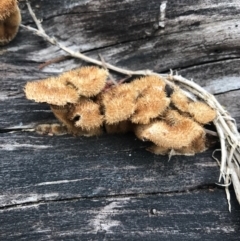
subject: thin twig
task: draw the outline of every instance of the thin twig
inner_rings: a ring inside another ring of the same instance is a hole
[[[102,62],[104,70],[105,69],[107,69],[107,66],[105,61],[102,55],[100,53],[99,56]],[[111,81],[114,85],[118,85],[118,84],[109,72],[109,77]]]
[[[217,132],[213,131],[210,130],[205,128],[204,130],[206,134],[207,134],[218,137],[218,136]]]
[[[37,19],[37,18],[31,7],[30,2],[29,4],[28,0],[26,0],[26,3],[30,14],[35,22],[35,23],[37,26],[37,27],[39,30],[40,31],[44,33],[45,33],[45,31],[42,26],[41,21]]]

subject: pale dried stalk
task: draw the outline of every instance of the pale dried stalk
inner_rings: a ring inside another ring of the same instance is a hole
[[[27,5],[30,13],[38,28],[38,29],[33,28],[28,26],[21,25],[21,27],[31,31],[44,39],[48,42],[58,47],[62,50],[67,53],[71,56],[99,66],[105,67],[113,71],[130,76],[135,75],[155,75],[165,78],[166,83],[174,87],[175,86],[174,82],[177,82],[190,92],[203,100],[211,107],[217,111],[217,118],[213,122],[216,127],[220,141],[221,147],[221,162],[217,161],[220,165],[220,172],[219,183],[223,177],[224,182],[223,186],[225,187],[227,199],[229,204],[229,211],[231,211],[229,186],[232,182],[235,191],[238,202],[240,203],[240,135],[238,132],[235,121],[216,99],[216,98],[201,87],[192,81],[186,79],[179,75],[173,75],[173,72],[169,75],[164,75],[152,72],[151,70],[145,70],[133,71],[120,68],[105,62],[96,60],[78,52],[75,52],[61,44],[53,37],[47,35],[42,26],[40,21],[36,17],[29,3],[27,1]]]
[[[223,109],[223,108],[213,95],[210,94],[205,90],[197,84],[182,77],[177,75],[173,75],[169,77],[175,81],[177,81],[184,85],[187,89],[196,95],[201,98],[209,105],[217,111],[217,117],[214,121],[219,137],[221,146],[221,161],[219,183],[223,177],[224,180],[225,188],[228,201],[229,205],[229,211],[231,210],[229,189],[228,188],[232,182],[234,189],[238,201],[240,204],[240,143],[240,134],[238,133],[235,120],[231,117],[227,111]]]

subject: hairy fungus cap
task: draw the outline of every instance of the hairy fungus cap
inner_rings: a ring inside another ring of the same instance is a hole
[[[136,102],[136,109],[134,113],[131,118],[131,122],[138,124],[149,124],[152,119],[157,117],[163,113],[169,105],[170,101],[170,99],[166,97],[166,94],[164,90],[157,85],[158,86],[151,86],[142,91]]]
[[[171,96],[171,100],[175,107],[181,111],[184,112],[188,112],[188,108],[190,101],[186,95],[179,89],[175,89]]]
[[[81,99],[78,104],[74,105],[74,107],[71,113],[70,114],[70,119],[74,121],[75,122],[75,126],[78,127],[82,128],[83,130],[87,130],[87,131],[101,126],[103,123],[103,117],[100,112],[100,106],[92,101],[90,100],[85,99]]]
[[[145,76],[138,79],[134,80],[131,84],[134,89],[140,93],[146,89],[151,86],[155,86],[162,90],[164,90],[166,85],[164,81],[160,77],[153,75],[149,75],[151,76]]]
[[[105,120],[107,124],[112,124],[120,122],[126,120],[134,113],[136,106],[135,102],[137,95],[136,91],[132,87],[130,84],[121,84],[123,85],[116,86],[111,88],[111,89],[106,92],[102,94],[102,101],[105,111]]]
[[[171,96],[171,100],[175,107],[179,110],[183,112],[189,113],[196,121],[202,124],[206,124],[212,121],[216,118],[216,111],[214,110],[205,103],[198,101],[190,101],[186,95],[179,89],[176,89]]]
[[[147,125],[139,125],[139,127],[136,127],[135,134],[141,139],[148,140],[152,141],[155,145],[172,149],[178,149],[189,146],[196,138],[204,134],[203,128],[198,124],[189,118],[180,116],[180,114],[176,113],[174,114],[178,115],[179,121],[174,125],[170,125],[166,123],[168,122],[162,121],[156,121]]]
[[[0,3],[0,21],[4,20],[5,19],[10,16],[12,12],[14,12],[17,5],[17,0],[1,0]]]
[[[106,84],[106,79],[108,75],[108,71],[104,69],[93,66],[86,66],[88,67],[84,67],[66,72],[59,76],[60,80],[66,85],[70,85],[76,89],[79,95],[87,97],[90,97],[95,96],[101,92],[102,91]]]
[[[79,98],[78,93],[74,89],[67,87],[62,83],[55,78],[48,78],[48,79],[40,81],[34,82],[28,82],[25,86],[25,92],[27,99],[33,100],[37,102],[44,102],[52,105],[63,106],[69,103],[77,103],[77,102]]]
[[[90,136],[99,135],[102,133],[102,129],[99,127],[90,129],[90,130],[83,129],[80,127],[76,127],[75,125],[75,121],[70,119],[69,116],[69,115],[72,111],[74,109],[74,105],[59,106],[55,106],[51,105],[51,108],[54,114],[59,121],[62,122],[67,129],[68,133],[78,136]]]
[[[166,123],[171,126],[175,126],[177,125],[183,121],[185,117],[179,113],[179,112],[175,110],[170,109],[165,113],[164,117],[163,117]]]
[[[4,45],[11,41],[16,35],[21,21],[21,16],[20,11],[17,5],[17,1],[15,0],[1,0],[0,3],[0,45]]]
[[[189,104],[189,106],[188,110],[191,116],[198,122],[202,124],[206,124],[212,121],[216,118],[216,111],[210,107],[206,104],[202,102],[193,102]]]
[[[171,155],[194,155],[194,154],[202,152],[206,150],[207,149],[206,144],[206,140],[204,132],[203,134],[194,139],[190,145],[188,146],[183,147],[179,149],[175,149],[173,154]]]
[[[194,155],[197,153],[205,151],[207,149],[206,144],[206,142],[205,133],[203,133],[200,135],[191,142],[188,146],[184,146],[180,148],[175,148],[174,150],[171,146],[171,148],[162,146],[154,145],[146,149],[149,151],[157,155],[164,155],[168,154],[172,156],[175,155],[185,155],[189,156],[190,155]]]

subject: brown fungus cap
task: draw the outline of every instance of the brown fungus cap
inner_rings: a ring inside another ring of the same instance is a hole
[[[182,91],[178,88],[176,88],[171,96],[171,100],[175,107],[179,110],[183,112],[188,112],[189,105],[190,101],[186,95],[185,95],[183,91]]]
[[[135,101],[137,96],[137,92],[134,90],[130,84],[123,84],[112,88],[102,95],[102,102],[104,107],[105,113],[105,120],[107,124],[113,124],[129,119],[132,114],[134,113],[136,106]]]
[[[76,128],[77,127],[79,127],[87,131],[100,127],[103,123],[103,115],[101,115],[100,110],[100,106],[92,101],[87,99],[81,98],[83,99],[80,99],[78,104],[74,105],[72,112],[71,110],[70,116],[69,116],[71,120],[74,120]]]
[[[202,127],[191,119],[186,117],[181,116],[180,114],[173,110],[167,112],[165,119],[172,118],[173,114],[177,120],[174,125],[170,125],[164,121],[156,121],[147,125],[140,125],[136,127],[135,132],[138,138],[144,140],[148,140],[152,141],[155,145],[171,149],[179,149],[190,146],[194,140],[200,136],[204,135],[204,131]]]
[[[160,88],[157,87],[159,86],[150,86],[142,92],[136,101],[136,109],[134,113],[131,118],[131,121],[136,124],[149,124],[152,119],[157,117],[163,113],[169,105],[170,101],[170,99],[166,97],[166,95],[165,91]]]
[[[35,82],[28,82],[25,87],[25,91],[27,99],[33,100],[37,102],[45,102],[49,104],[55,105],[62,106],[68,103],[76,104],[80,96],[92,97],[98,94],[105,86],[106,80],[108,73],[106,70],[93,66],[83,67],[79,69],[71,70],[62,74],[57,77],[52,77],[42,80]]]
[[[193,117],[196,121],[202,124],[206,124],[214,120],[215,119],[217,114],[215,110],[210,107],[206,104],[202,102],[193,102],[189,104],[189,112]]]
[[[69,103],[77,103],[79,96],[75,89],[66,86],[57,79],[57,78],[52,77],[41,81],[33,82],[28,82],[25,87],[25,92],[27,99],[33,100],[36,102],[40,102],[44,103],[44,102],[52,105],[63,106]]]
[[[0,21],[4,20],[8,17],[15,11],[16,11],[17,4],[17,0],[1,0],[0,3]]]
[[[88,66],[76,69],[75,69],[64,73],[59,76],[61,82],[62,82],[66,85],[70,85],[75,88],[79,95],[83,96],[88,97],[96,96],[98,94],[102,91],[106,84],[106,80],[108,75],[108,71],[102,68],[100,68],[93,66]]]
[[[21,20],[21,16],[20,11],[17,5],[17,1],[15,0],[1,0],[0,3],[0,45],[4,45],[8,43],[16,36]]]

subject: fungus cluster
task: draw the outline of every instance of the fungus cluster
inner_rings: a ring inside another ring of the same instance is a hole
[[[17,0],[1,0],[0,3],[0,45],[4,45],[8,43],[16,36],[21,20],[21,16],[20,11],[17,4]]]
[[[156,154],[176,154],[193,155],[198,152],[201,152],[207,149],[206,140],[205,125],[214,120],[216,116],[216,111],[211,108],[206,104],[202,102],[189,99],[180,88],[168,86],[163,78],[156,75],[142,77],[132,81],[133,82],[109,86],[107,84],[108,71],[94,66],[90,66],[66,72],[56,77],[52,77],[42,80],[34,82],[28,82],[25,87],[26,97],[37,102],[44,102],[50,104],[52,110],[55,115],[67,129],[69,133],[76,135],[83,135],[87,136],[100,135],[104,130],[108,133],[123,133],[129,131],[133,131],[138,138],[144,141],[150,141],[154,144],[147,149]]]

